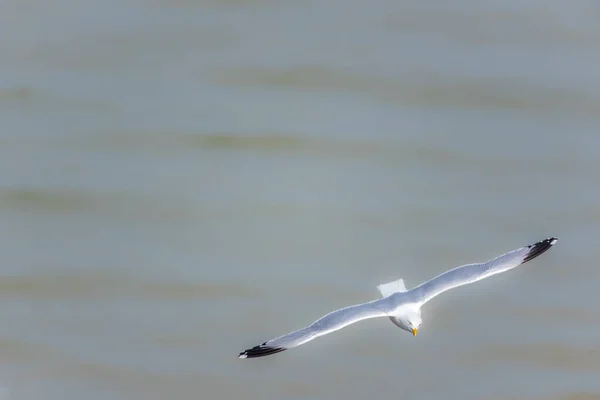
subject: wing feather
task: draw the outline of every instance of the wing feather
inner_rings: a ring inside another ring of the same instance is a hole
[[[470,264],[457,267],[437,276],[415,288],[411,291],[410,295],[414,296],[416,302],[422,305],[436,296],[450,289],[475,282],[493,275],[512,269],[537,257],[552,247],[559,240],[553,237],[541,241],[509,252],[484,263]]]
[[[323,335],[336,331],[356,322],[366,319],[385,316],[389,316],[384,307],[386,303],[384,298],[376,301],[346,307],[332,312],[320,318],[309,326],[276,338],[270,340],[260,345],[244,351],[239,354],[237,358],[252,358],[261,357],[277,353],[303,344]]]

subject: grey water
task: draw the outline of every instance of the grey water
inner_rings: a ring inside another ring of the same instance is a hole
[[[360,399],[380,397],[431,399],[600,399],[600,245],[600,23],[600,5],[594,1],[507,1],[499,2],[192,0],[3,0],[0,13],[0,399]],[[331,310],[377,298],[376,285],[403,277],[410,288],[456,265],[481,261],[550,236],[559,236],[558,244],[538,259],[510,272],[442,295],[424,307],[424,326],[415,338],[383,319],[366,321],[275,356],[252,360],[237,360],[239,351],[308,324]]]

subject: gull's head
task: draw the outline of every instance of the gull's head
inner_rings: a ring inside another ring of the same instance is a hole
[[[408,313],[402,317],[398,318],[400,323],[400,327],[405,330],[409,332],[414,336],[416,336],[418,331],[422,325],[422,320],[420,312],[412,312]]]

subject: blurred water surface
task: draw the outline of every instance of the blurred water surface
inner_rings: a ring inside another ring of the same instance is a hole
[[[0,254],[0,399],[364,399],[372,396],[429,399],[587,399],[600,397],[600,314],[598,310],[600,193],[600,50],[600,6],[594,1],[419,2],[184,0],[73,1],[5,0],[0,7]],[[404,277],[409,287],[457,265],[483,260],[551,235],[562,239],[554,249],[522,269],[446,294],[426,306],[424,328],[415,339],[386,320],[366,321],[283,354],[258,360],[237,360],[237,352],[309,323],[332,309],[377,298],[376,284]]]

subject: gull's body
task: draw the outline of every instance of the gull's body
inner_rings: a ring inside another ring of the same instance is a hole
[[[549,238],[531,245],[514,250],[483,263],[463,265],[450,270],[410,290],[406,289],[402,280],[400,280],[377,286],[383,297],[377,300],[347,307],[334,311],[320,318],[309,326],[273,339],[240,353],[238,358],[254,358],[274,354],[303,344],[318,337],[338,330],[353,323],[366,319],[378,317],[389,317],[393,323],[402,329],[416,334],[422,323],[421,316],[421,307],[434,297],[452,288],[468,284],[511,269],[529,261],[547,251],[559,239],[555,238]]]

